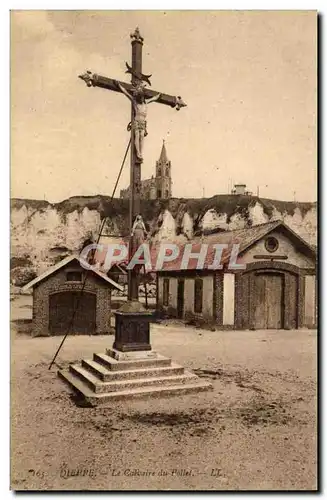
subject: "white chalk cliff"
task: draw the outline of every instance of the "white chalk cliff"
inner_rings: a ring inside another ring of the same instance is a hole
[[[105,232],[113,236],[126,235],[128,226],[128,201],[117,199],[111,204],[109,198],[101,196],[93,197],[74,197],[60,203],[52,204],[45,201],[13,199],[11,203],[11,257],[28,257],[37,273],[42,271],[63,255],[80,250],[86,240],[96,239],[102,219],[106,218]],[[194,235],[219,230],[228,230],[246,227],[278,219],[282,220],[311,245],[317,245],[317,203],[282,202],[277,200],[268,200],[247,196],[218,195],[210,199],[184,200],[174,199],[162,201],[150,200],[142,201],[142,212],[144,219],[150,230],[153,241],[182,241],[191,240]]]

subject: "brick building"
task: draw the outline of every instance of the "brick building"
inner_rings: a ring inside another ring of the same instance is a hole
[[[171,164],[172,163],[168,159],[164,140],[163,142],[161,153],[159,159],[156,163],[156,170],[155,177],[153,176],[149,179],[141,180],[141,199],[170,199],[172,196]],[[120,198],[129,199],[130,195],[130,189],[129,187],[120,191]]]
[[[203,238],[203,243],[210,244],[203,270],[196,270],[196,259],[190,260],[187,270],[180,270],[181,259],[165,263],[163,270],[157,272],[157,308],[166,315],[183,319],[198,319],[205,320],[222,328],[239,329],[296,329],[302,327],[315,328],[317,323],[316,251],[281,221],[274,221],[245,229],[213,234]],[[210,270],[214,252],[210,250],[213,244],[228,244],[222,259],[223,270]],[[239,244],[239,257],[237,262],[245,264],[245,269],[232,270],[228,268],[231,246],[235,243]],[[193,252],[199,251],[201,243],[197,242],[192,249]]]
[[[116,289],[122,291],[123,287],[102,273],[94,271],[88,271],[87,280],[82,294],[79,293],[82,288],[86,270],[81,266],[77,257],[73,255],[65,258],[26,285],[23,290],[33,289],[33,308],[32,331],[33,336],[61,335],[66,333],[75,334],[107,334],[110,330],[111,306],[111,290]],[[74,318],[72,323],[73,310],[76,310]]]

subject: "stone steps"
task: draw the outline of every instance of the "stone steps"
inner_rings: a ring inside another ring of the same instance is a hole
[[[197,376],[189,372],[185,372],[180,375],[151,376],[143,378],[119,380],[108,382],[103,382],[86,369],[78,365],[71,365],[69,369],[75,376],[79,378],[91,388],[95,393],[112,392],[116,392],[121,390],[130,389],[147,386],[160,385],[183,384],[197,380]]]
[[[202,380],[176,363],[172,363],[171,359],[152,352],[121,353],[113,350],[108,350],[106,354],[94,354],[92,359],[82,360],[81,364],[71,364],[68,370],[59,370],[58,375],[85,400],[93,405],[114,400],[136,397],[163,396],[205,390],[212,388],[211,384]]]
[[[93,360],[82,360],[82,367],[83,367],[91,372],[103,381],[108,382],[116,380],[142,378],[145,376],[154,376],[152,377],[168,375],[179,375],[183,374],[184,370],[182,366],[173,363],[169,366],[158,367],[148,368],[141,368],[130,370],[119,370],[111,371],[101,364]]]
[[[157,387],[144,387],[131,390],[127,390],[109,393],[102,393],[96,394],[90,389],[78,378],[71,373],[62,371],[58,371],[58,375],[67,383],[87,402],[95,406],[99,404],[117,400],[121,400],[146,397],[157,397],[170,396],[208,390],[213,388],[210,383],[201,381],[201,383],[195,382],[187,384]]]
[[[165,357],[158,354],[156,358],[137,359],[132,361],[121,361],[114,358],[105,354],[99,354],[95,353],[92,358],[97,362],[105,366],[110,370],[129,370],[141,368],[149,368],[163,366],[171,366],[171,359]]]

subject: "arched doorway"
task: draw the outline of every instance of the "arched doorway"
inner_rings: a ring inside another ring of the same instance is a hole
[[[299,269],[294,266],[283,263],[271,263],[266,262],[249,264],[245,272],[238,275],[235,284],[235,322],[237,327],[243,329],[295,329],[299,327],[301,322],[301,314],[303,298],[300,292],[301,278]]]
[[[284,274],[273,272],[258,272],[254,274],[254,308],[253,327],[257,329],[278,329],[283,328],[284,324],[284,307],[283,307],[285,287],[284,278]]]
[[[49,295],[49,330],[51,334],[63,334],[67,333],[82,334],[94,334],[96,330],[96,294],[84,291],[81,295],[79,291],[63,291]]]

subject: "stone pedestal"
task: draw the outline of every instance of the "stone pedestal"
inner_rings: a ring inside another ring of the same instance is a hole
[[[144,309],[141,303],[137,301],[129,301],[121,308],[115,312],[115,340],[113,345],[113,349],[120,352],[151,351],[150,338],[150,322],[152,318],[152,313]]]
[[[115,312],[115,339],[112,348],[107,348],[105,353],[94,353],[92,359],[84,359],[80,362],[70,365],[68,370],[61,370],[57,373],[72,389],[79,396],[76,400],[77,404],[96,406],[102,404],[132,398],[164,397],[185,394],[212,389],[212,385],[207,381],[202,380],[193,373],[185,369],[168,358],[152,350],[150,343],[150,324],[152,317],[152,313],[144,309],[143,305],[136,300],[128,300],[121,309]]]
[[[126,352],[115,350],[117,349],[111,348],[113,349],[108,349],[106,350],[106,354],[112,358],[118,361],[136,361],[144,359],[145,360],[153,359],[157,359],[159,355],[154,351],[150,350],[144,351],[126,351]]]
[[[69,366],[69,370],[60,370],[58,374],[79,396],[83,404],[87,403],[93,406],[104,403],[132,398],[162,397],[208,390],[212,389],[212,384],[199,378],[195,374],[188,371],[168,358],[152,351],[121,352],[114,349],[107,349],[106,353],[94,353],[93,359],[87,359]]]
[[[148,397],[159,397],[207,390],[212,388],[210,383],[199,378],[193,373],[188,371],[168,358],[152,350],[149,340],[150,321],[152,316],[138,301],[128,301],[116,314],[116,322],[115,341],[112,348],[108,348],[105,353],[93,353],[93,359],[82,360],[80,364],[73,363],[68,370],[60,370],[58,374],[80,397],[83,402],[95,406],[102,403],[131,398]]]

